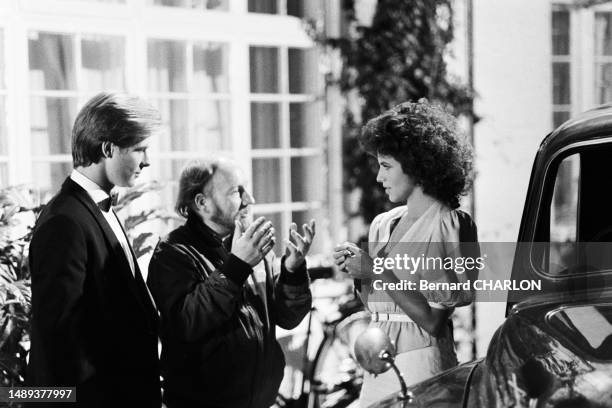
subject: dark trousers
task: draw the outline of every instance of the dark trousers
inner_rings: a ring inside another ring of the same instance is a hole
[[[167,408],[215,408],[217,407],[208,406],[201,402],[185,398],[170,391],[164,390],[162,399]]]

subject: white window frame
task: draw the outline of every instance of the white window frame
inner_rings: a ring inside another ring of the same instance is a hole
[[[228,59],[230,61],[232,44],[226,41],[194,39],[190,38],[179,39],[155,36],[147,36],[145,47],[148,47],[149,40],[158,41],[169,41],[182,42],[186,47],[186,57],[185,61],[186,77],[186,92],[165,92],[153,91],[147,88],[144,94],[149,100],[184,100],[188,102],[191,110],[193,101],[203,100],[228,102],[230,107],[231,113],[234,100],[233,96],[231,79],[228,79],[229,85],[228,92],[218,93],[208,93],[190,92],[189,90],[193,81],[193,48],[194,44],[207,42],[222,43],[227,46],[227,50],[229,54]],[[155,155],[156,158],[165,159],[196,159],[203,157],[203,152],[176,151],[168,152],[163,152],[157,148]],[[213,153],[231,157],[234,156],[233,146],[235,141],[232,123],[232,112],[230,115],[229,132],[232,138],[231,144],[232,150],[218,150]],[[228,62],[228,70],[231,63]],[[228,71],[228,78],[232,78],[230,77]],[[188,125],[192,125],[191,121]]]
[[[95,31],[89,32],[70,30],[56,31],[30,30],[27,33],[28,37],[35,32],[38,33],[64,35],[70,36],[74,54],[73,53],[75,68],[75,80],[76,88],[73,90],[35,90],[29,89],[28,96],[28,101],[33,97],[51,97],[76,99],[77,103],[77,110],[89,98],[96,94],[96,91],[87,90],[78,86],[82,83],[82,63],[81,42],[84,35],[96,35],[120,38],[124,39],[124,56],[127,65],[127,37],[118,34]],[[64,154],[30,155],[32,163],[40,162],[47,163],[71,163],[72,157],[70,153]],[[125,89],[109,89],[109,91],[125,91]],[[30,127],[27,134],[30,135]],[[128,81],[124,76],[124,81]]]
[[[287,16],[288,11],[287,2],[289,0],[276,0],[276,4],[277,12],[275,13],[264,13],[252,12],[248,11],[248,0],[244,0],[245,8],[246,11],[253,14],[274,15],[279,16]],[[323,0],[320,5],[324,7],[325,7],[325,1],[330,1],[328,0]],[[306,0],[308,1],[312,1],[314,0]],[[320,0],[316,0],[314,1],[319,1]]]
[[[568,7],[570,11],[570,54],[567,59],[570,64],[570,83],[571,103],[569,107],[570,116],[575,116],[582,112],[591,109],[599,104],[596,100],[595,67],[596,59],[594,54],[595,50],[595,12],[612,12],[612,3],[598,5],[587,8],[574,8],[572,0],[561,0],[559,1],[551,1],[550,16],[557,5],[563,5]],[[553,56],[551,47],[551,79],[552,77],[552,62],[566,60],[560,56]],[[550,27],[548,38],[552,39],[552,31]],[[567,106],[561,105],[555,107],[560,109]],[[552,113],[551,115],[551,129],[552,127]],[[553,44],[550,39],[549,44]],[[612,56],[609,61],[612,62]]]
[[[4,101],[4,117],[0,119],[6,122],[4,123],[7,134],[2,137],[6,137],[6,152],[0,152],[0,165],[7,173],[7,181],[10,185],[10,176],[11,172],[9,168],[10,164],[9,158],[11,149],[9,137],[10,133],[8,127],[11,122],[8,117],[9,115],[9,84],[7,71],[9,68],[6,63],[9,52],[7,49],[9,43],[6,39],[7,35],[6,25],[0,24],[0,41],[2,42],[1,47],[3,53],[0,57],[5,63],[4,64],[3,78],[0,78],[0,84],[4,84],[0,89],[0,96]],[[4,184],[4,180],[0,177],[0,184]]]
[[[265,100],[267,96],[250,94],[249,67],[249,46],[279,47],[285,50],[281,55],[286,55],[287,48],[311,48],[315,45],[303,28],[301,20],[292,16],[251,13],[247,12],[247,2],[243,0],[229,0],[229,11],[197,10],[148,5],[147,0],[126,0],[126,4],[82,3],[85,7],[75,7],[76,0],[13,0],[0,6],[0,27],[4,32],[6,60],[12,62],[6,66],[7,98],[8,164],[9,184],[32,184],[32,166],[35,161],[72,161],[69,154],[32,157],[30,135],[30,98],[33,94],[50,96],[54,94],[66,96],[67,91],[33,91],[29,89],[28,73],[28,32],[43,32],[74,35],[77,76],[79,71],[80,36],[84,34],[117,36],[125,39],[125,90],[147,97],[160,96],[147,90],[147,43],[149,39],[175,40],[193,42],[221,42],[229,44],[229,84],[231,141],[232,151],[228,153],[243,166],[248,180],[252,180],[252,159],[281,154],[286,177],[282,180],[283,204],[257,205],[255,209],[258,213],[279,212],[283,213],[283,224],[288,225],[292,212],[326,207],[328,189],[324,189],[322,202],[291,202],[290,156],[320,156],[323,164],[328,165],[325,145],[311,148],[251,151],[250,103],[256,100]],[[306,102],[322,99],[303,95],[274,95],[270,96],[276,102],[283,102],[288,111],[288,102]],[[192,157],[192,152],[175,152],[168,155],[152,148],[151,159]],[[281,135],[289,137],[289,112],[285,112]],[[67,92],[79,98],[88,96],[89,92],[78,88]],[[322,171],[320,176],[323,180],[327,175]]]
[[[311,50],[314,46],[300,47],[294,47],[278,44],[250,42],[249,47],[272,47],[278,49],[279,59],[279,89],[277,93],[249,93],[249,105],[253,102],[263,102],[278,103],[280,107],[279,117],[281,121],[280,132],[279,148],[255,149],[250,151],[251,160],[256,159],[278,159],[280,163],[281,176],[280,195],[280,203],[254,204],[254,212],[259,215],[264,215],[272,213],[280,213],[282,226],[282,239],[287,238],[289,225],[292,221],[292,212],[297,211],[318,210],[323,207],[323,201],[292,201],[291,192],[291,158],[305,158],[320,157],[325,160],[325,149],[322,147],[290,148],[289,111],[289,103],[317,103],[317,94],[291,94],[289,90],[289,73],[288,52],[289,48]],[[315,120],[315,124],[321,121]]]
[[[555,104],[551,95],[552,107],[552,113],[561,112],[569,112],[570,117],[575,114],[573,102],[577,96],[575,92],[572,80],[575,76],[574,70],[576,70],[575,61],[572,60],[576,48],[575,39],[575,33],[571,30],[574,26],[574,18],[573,13],[569,10],[569,53],[566,55],[554,55],[552,51],[552,25],[551,25],[550,37],[551,57],[551,64],[550,68],[551,76],[551,85],[554,81],[553,72],[553,67],[554,63],[569,63],[570,93],[570,104]],[[553,12],[565,8],[564,6],[557,3],[552,5],[550,12],[550,20],[552,24],[552,18]],[[551,127],[554,126],[553,115],[551,115]],[[551,87],[551,93],[552,95],[552,85]]]

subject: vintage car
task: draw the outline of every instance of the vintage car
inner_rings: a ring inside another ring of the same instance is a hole
[[[541,144],[533,166],[512,267],[513,280],[540,279],[544,289],[535,296],[520,292],[509,300],[506,319],[493,336],[484,358],[462,365],[408,388],[404,396],[399,392],[373,405],[377,408],[422,407],[612,407],[612,104],[591,110],[567,122],[546,137]]]

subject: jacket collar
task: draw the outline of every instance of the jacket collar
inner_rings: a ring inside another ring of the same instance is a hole
[[[97,184],[86,176],[77,170],[73,169],[70,175],[70,179],[76,183],[87,192],[94,202],[98,203],[110,197],[110,195],[105,191]]]
[[[201,218],[194,214],[190,214],[187,219],[185,226],[186,231],[192,240],[191,244],[207,257],[212,262],[217,266],[227,261],[231,248],[226,244],[231,242],[231,236],[225,239],[221,237],[201,220]]]
[[[199,239],[203,239],[206,245],[216,247],[223,246],[223,239],[213,230],[204,223],[197,215],[193,214],[189,214],[185,225],[189,229],[191,233],[197,235]]]

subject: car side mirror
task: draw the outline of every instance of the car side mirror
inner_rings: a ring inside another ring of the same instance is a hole
[[[380,328],[370,328],[357,337],[354,347],[355,356],[358,362],[364,369],[371,373],[376,375],[388,371],[391,367],[390,358],[392,362],[396,354],[396,350],[394,345],[386,334]],[[383,354],[385,358],[383,360]]]
[[[413,396],[408,391],[403,376],[393,361],[396,354],[396,348],[389,338],[380,328],[373,327],[368,329],[360,335],[358,337],[355,342],[354,353],[359,364],[367,371],[375,375],[381,374],[392,368],[396,374],[400,383],[401,389],[402,400],[412,400]]]

